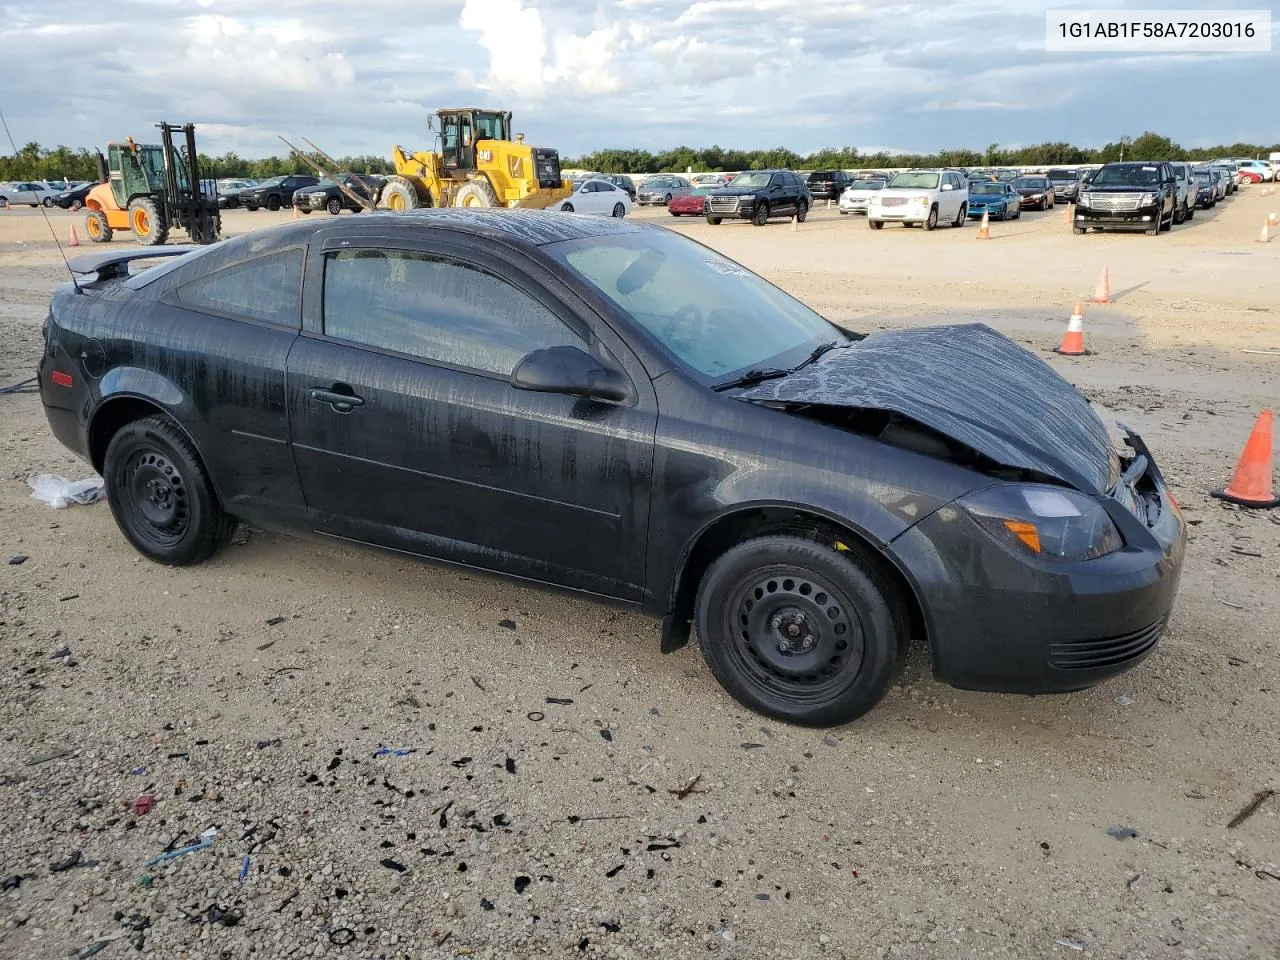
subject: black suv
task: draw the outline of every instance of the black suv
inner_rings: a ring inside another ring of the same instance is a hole
[[[300,187],[292,197],[293,206],[305,215],[315,210],[326,210],[333,215],[339,215],[344,209],[359,212],[367,209],[353,200],[332,180],[326,179],[310,187]],[[363,176],[351,174],[340,174],[337,179],[355,194],[376,203],[384,182],[381,178],[374,176]]]
[[[244,191],[239,195],[240,203],[250,211],[256,210],[260,207],[265,207],[269,210],[274,211],[291,204],[294,192],[301,188],[317,185],[318,178],[311,175],[288,175],[270,178],[255,187]]]
[[[848,186],[851,179],[843,170],[820,170],[811,172],[807,179],[807,184],[813,200],[826,200],[837,201]]]
[[[635,202],[637,198],[637,190],[635,185],[630,177],[623,175],[611,175],[605,174],[598,177],[611,183],[628,194],[631,200]]]
[[[1087,184],[1081,186],[1075,209],[1074,232],[1081,235],[1089,227],[1100,229],[1106,227],[1141,228],[1151,237],[1172,227],[1178,202],[1178,186],[1173,168],[1168,162],[1114,162],[1103,165]]]
[[[726,218],[750,219],[756,226],[764,226],[771,217],[795,215],[799,222],[804,222],[813,201],[808,188],[798,174],[787,170],[765,170],[740,172],[728,185],[715,190],[706,197],[706,219],[709,224],[718,225]]]

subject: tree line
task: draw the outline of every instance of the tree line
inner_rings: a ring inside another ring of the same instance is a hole
[[[563,160],[563,167],[603,173],[642,173],[683,172],[690,168],[695,172],[708,172],[782,168],[799,169],[846,169],[916,167],[1035,166],[1102,163],[1120,160],[1204,160],[1229,156],[1266,158],[1270,152],[1280,152],[1280,144],[1264,145],[1239,143],[1201,148],[1185,148],[1166,137],[1146,131],[1136,138],[1123,137],[1098,149],[1083,149],[1064,142],[1047,143],[1015,149],[1002,149],[999,144],[991,144],[983,151],[964,149],[943,150],[932,154],[861,153],[854,147],[828,148],[804,155],[783,147],[747,151],[712,147],[698,149],[684,146],[657,153],[636,149],[607,149]]]
[[[0,181],[52,180],[93,180],[97,178],[97,151],[85,148],[73,149],[61,145],[49,150],[32,141],[21,148],[16,155],[0,156]],[[231,152],[218,156],[199,154],[200,173],[203,178],[214,179],[242,177],[260,180],[282,175],[315,172],[312,167],[294,155],[249,159]],[[391,173],[394,168],[390,160],[376,156],[336,157],[341,172],[364,173]]]
[[[634,173],[682,172],[691,167],[696,172],[783,168],[797,169],[911,167],[1033,166],[1102,163],[1116,160],[1209,159],[1226,156],[1266,157],[1270,152],[1280,151],[1280,144],[1262,145],[1241,143],[1186,149],[1168,138],[1148,131],[1135,138],[1123,137],[1098,149],[1083,149],[1064,142],[1048,143],[1016,149],[1004,149],[993,143],[983,151],[956,149],[930,154],[861,153],[854,147],[828,148],[804,155],[780,146],[769,150],[679,147],[656,153],[639,149],[606,149],[562,161],[563,167],[605,173]],[[57,179],[86,180],[97,178],[96,151],[85,148],[73,149],[63,146],[47,149],[34,142],[22,147],[16,155],[0,156],[0,181]],[[246,177],[258,180],[280,175],[315,172],[308,164],[293,155],[251,159],[229,152],[220,156],[199,155],[202,177],[210,178]],[[337,159],[342,172],[391,174],[394,165],[384,157],[365,155]]]

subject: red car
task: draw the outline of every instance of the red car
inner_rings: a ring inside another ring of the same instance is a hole
[[[687,195],[673,196],[668,206],[669,213],[673,216],[703,216],[705,212],[706,197],[717,187],[696,187]]]

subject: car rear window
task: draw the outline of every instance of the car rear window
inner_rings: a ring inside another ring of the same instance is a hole
[[[241,319],[251,319],[284,326],[298,327],[300,314],[300,293],[303,259],[301,247],[243,261],[189,281],[176,288],[173,295],[184,307],[200,312]]]

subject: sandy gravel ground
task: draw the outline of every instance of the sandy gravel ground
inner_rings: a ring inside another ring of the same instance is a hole
[[[0,558],[27,556],[21,565],[0,565],[0,730],[0,957],[126,957],[140,951],[162,958],[337,957],[1019,958],[1064,957],[1273,960],[1280,955],[1280,796],[1232,830],[1226,824],[1259,791],[1280,789],[1280,511],[1241,512],[1206,496],[1228,479],[1257,411],[1280,400],[1280,245],[1252,242],[1279,199],[1252,189],[1160,237],[1070,234],[1059,209],[994,226],[992,242],[976,242],[976,228],[878,231],[824,209],[798,228],[676,220],[657,210],[637,214],[713,244],[854,329],[981,319],[1037,351],[1085,391],[1109,419],[1123,418],[1147,438],[1194,526],[1171,633],[1135,671],[1084,694],[1039,698],[963,693],[935,683],[920,650],[881,706],[858,724],[826,732],[787,728],[741,710],[718,689],[693,648],[662,657],[655,623],[588,603],[332,543],[247,532],[203,567],[175,571],[138,559],[101,505],[56,511],[30,498],[25,479],[40,472],[89,473],[50,436],[36,395],[0,396]],[[0,213],[0,386],[31,376],[39,353],[39,324],[63,269],[38,213]],[[1074,301],[1087,297],[1106,263],[1116,303],[1086,308],[1087,359],[1052,355]],[[144,862],[216,826],[213,844],[165,864]],[[236,234],[289,216],[234,212],[225,227]],[[142,792],[157,800],[145,816],[131,810]],[[78,216],[52,216],[59,238]]]

